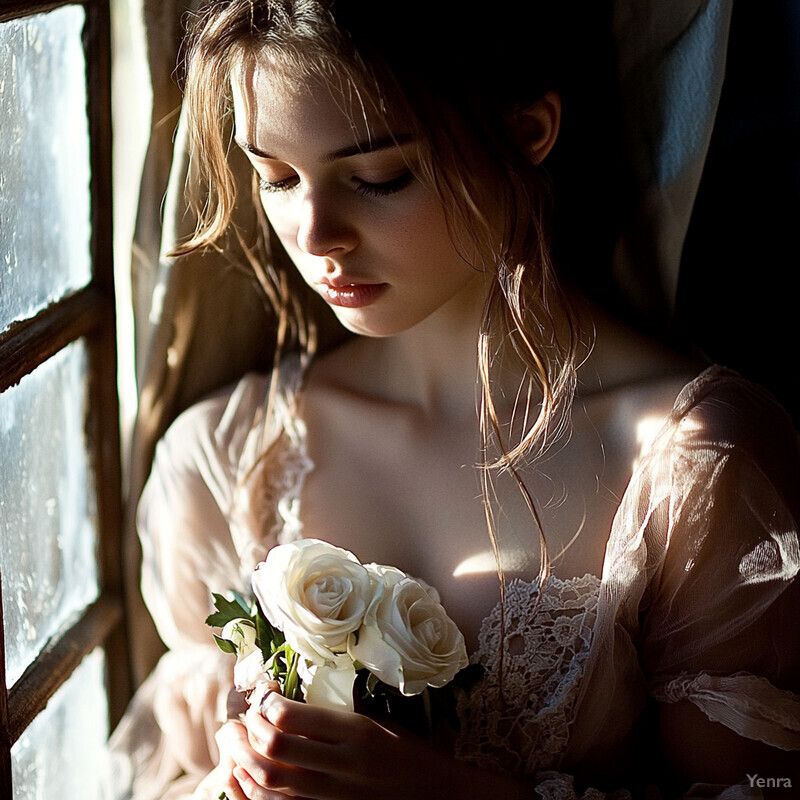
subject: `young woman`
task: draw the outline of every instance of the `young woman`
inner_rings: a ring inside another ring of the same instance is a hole
[[[204,178],[197,233],[180,252],[213,245],[226,230],[236,198],[226,152],[232,139],[252,165],[266,221],[292,264],[262,272],[276,309],[280,346],[272,376],[252,375],[186,412],[165,436],[140,507],[145,597],[170,649],[156,673],[153,706],[168,748],[181,749],[185,792],[209,769],[205,747],[230,684],[229,663],[215,659],[204,622],[212,591],[247,590],[251,570],[273,544],[302,536],[326,540],[370,561],[394,565],[436,587],[485,675],[459,698],[460,729],[447,746],[435,746],[360,714],[317,708],[271,694],[263,704],[225,722],[216,734],[219,761],[196,789],[197,798],[420,798],[645,796],[751,796],[757,778],[793,779],[791,749],[800,748],[797,604],[799,470],[796,437],[786,416],[763,391],[719,367],[703,371],[593,306],[569,276],[592,271],[586,264],[553,263],[549,205],[554,192],[545,170],[569,121],[568,90],[579,54],[555,3],[528,4],[510,19],[495,9],[409,2],[393,8],[356,0],[229,0],[211,3],[193,19],[187,54],[186,94],[197,166]],[[314,352],[315,327],[329,309],[350,336],[329,352]],[[581,130],[589,149],[602,132]],[[575,217],[571,236],[589,229]]]

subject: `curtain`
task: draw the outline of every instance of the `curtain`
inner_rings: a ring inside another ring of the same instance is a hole
[[[140,197],[132,250],[132,292],[134,311],[138,405],[132,440],[125,536],[129,623],[133,639],[134,677],[136,684],[146,677],[162,649],[138,590],[141,555],[135,529],[135,504],[148,475],[155,444],[178,413],[211,391],[251,371],[269,367],[273,324],[252,276],[243,266],[246,262],[239,239],[233,235],[224,252],[213,251],[172,260],[167,254],[195,228],[184,198],[184,187],[189,167],[182,125],[178,62],[184,15],[193,8],[183,0],[139,0],[132,13],[142,14],[153,99],[151,137],[142,173]],[[255,243],[255,215],[246,201],[237,207],[233,221],[244,244]],[[244,156],[231,155],[241,197],[249,198],[251,182],[249,167]]]

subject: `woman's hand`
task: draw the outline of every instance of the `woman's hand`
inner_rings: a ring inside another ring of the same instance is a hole
[[[233,773],[247,800],[274,800],[287,797],[317,800],[399,800],[407,798],[482,797],[498,793],[510,798],[523,796],[522,783],[480,771],[442,755],[411,734],[395,732],[367,717],[351,712],[325,709],[288,700],[275,692],[266,698],[261,708],[251,708],[245,716],[246,742],[241,731],[227,725],[221,742],[236,763]]]
[[[223,796],[230,800],[248,800],[234,774],[237,764],[231,754],[232,747],[228,744],[238,741],[241,746],[247,747],[247,732],[243,723],[238,721],[228,720],[216,734],[216,739],[220,753],[219,764],[200,783],[192,796],[192,800],[218,800]]]
[[[253,800],[265,800],[271,795],[258,793],[258,789],[267,787],[293,797],[307,797],[316,800],[351,800],[400,797],[423,796],[423,786],[416,786],[410,775],[429,772],[426,763],[436,760],[435,754],[424,743],[405,734],[396,733],[365,716],[346,711],[334,711],[291,701],[273,692],[266,698],[261,709],[251,708],[245,718],[250,743],[257,758],[236,774],[246,795]]]
[[[192,800],[220,800],[223,796],[227,800],[248,800],[233,773],[237,766],[232,753],[241,753],[250,750],[247,731],[242,721],[249,707],[243,693],[232,688],[227,697],[227,721],[215,735],[219,753],[219,762],[212,772],[207,775],[198,786],[192,796]],[[278,682],[272,682],[271,691],[279,691]]]

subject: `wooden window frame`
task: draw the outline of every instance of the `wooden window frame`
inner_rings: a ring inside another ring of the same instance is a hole
[[[87,428],[86,433],[97,496],[99,596],[70,628],[51,641],[10,690],[6,690],[3,624],[0,620],[0,796],[12,798],[11,747],[89,652],[101,645],[106,652],[106,683],[111,731],[121,716],[131,694],[130,664],[123,600],[121,467],[117,386],[116,322],[112,248],[112,211],[111,40],[109,0],[73,0],[69,2],[5,2],[0,3],[0,23],[68,6],[83,6],[85,17],[83,40],[86,63],[87,108],[90,148],[91,243],[92,278],[88,286],[51,304],[32,319],[16,323],[0,335],[0,392],[7,390],[70,343],[82,338],[87,344],[89,371]]]

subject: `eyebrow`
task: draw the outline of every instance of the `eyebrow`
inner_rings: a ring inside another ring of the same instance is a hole
[[[320,160],[326,163],[359,155],[367,154],[400,146],[413,140],[412,134],[391,135],[391,133],[381,137],[361,141],[349,146],[338,149],[324,155]],[[243,150],[260,158],[274,160],[281,160],[248,141],[235,138],[235,143]]]

